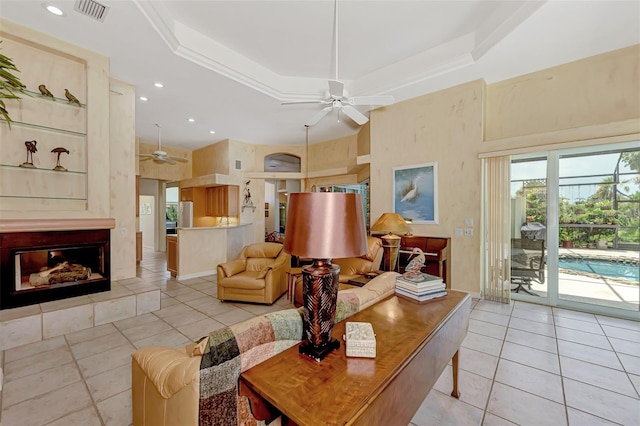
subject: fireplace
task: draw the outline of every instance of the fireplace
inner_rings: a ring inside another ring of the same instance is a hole
[[[34,304],[110,290],[110,229],[74,229],[30,232],[0,232],[0,309],[5,309]]]

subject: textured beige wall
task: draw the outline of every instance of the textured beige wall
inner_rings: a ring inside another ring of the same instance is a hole
[[[177,161],[175,165],[167,163],[156,163],[153,159],[146,157],[138,157],[138,172],[142,178],[149,179],[153,179],[169,181],[177,181],[192,177],[192,152],[190,151],[171,147],[167,147],[163,145],[161,149],[171,156],[187,158],[189,162],[181,162]],[[158,149],[157,141],[144,141],[138,138],[138,144],[137,149],[139,154],[151,154]]]
[[[434,225],[414,224],[411,231],[416,235],[452,238],[452,288],[466,291],[479,292],[480,257],[480,188],[481,166],[478,156],[478,150],[482,141],[482,124],[485,87],[483,81],[475,81],[410,100],[371,113],[371,221],[375,222],[383,213],[392,211],[393,203],[392,183],[393,167],[438,162],[438,185],[439,223]],[[464,228],[465,218],[473,219],[474,233],[473,237],[454,236],[454,228]]]
[[[357,155],[359,156],[366,155],[370,154],[370,122],[363,125],[357,135]]]
[[[528,146],[544,143],[612,136],[611,123],[628,123],[613,132],[619,134],[639,131],[640,101],[640,44],[595,56],[489,85],[487,91],[486,123],[485,132],[487,141],[511,138],[505,148],[520,145]],[[556,138],[516,139],[521,136],[557,133]],[[576,131],[586,128],[586,132]]]
[[[342,167],[354,167],[358,151],[358,139],[356,134],[346,137],[309,145],[309,173],[334,169]]]
[[[131,118],[135,116],[135,87],[118,81],[111,82],[123,91],[123,94],[110,92],[110,156],[115,160],[110,162],[110,183],[112,189],[110,195],[110,216],[116,220],[116,228],[111,231],[111,260],[112,264],[111,273],[112,279],[122,279],[136,276],[136,246],[135,235],[136,227],[135,208],[136,204],[135,187],[135,164],[137,160],[135,156],[135,121]]]
[[[221,174],[229,174],[229,140],[225,140],[193,151],[193,160],[192,175],[193,177],[204,176],[216,173]]]

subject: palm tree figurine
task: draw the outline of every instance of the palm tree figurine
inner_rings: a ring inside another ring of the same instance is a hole
[[[65,153],[69,154],[70,152],[66,148],[62,147],[56,147],[58,148],[54,148],[51,152],[53,153],[57,153],[57,163],[53,170],[60,171],[67,171],[67,169],[60,165],[60,157],[61,153]]]
[[[20,164],[20,167],[31,168],[35,168],[34,164],[33,163],[33,153],[37,152],[37,148],[36,147],[37,143],[36,139],[31,141],[24,141],[27,152],[27,155],[26,160],[24,163]]]

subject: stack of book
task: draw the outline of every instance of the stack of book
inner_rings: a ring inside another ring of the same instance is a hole
[[[424,301],[447,295],[446,286],[441,277],[435,276],[420,272],[416,274],[403,275],[396,278],[396,285],[395,290],[398,295],[419,301]]]

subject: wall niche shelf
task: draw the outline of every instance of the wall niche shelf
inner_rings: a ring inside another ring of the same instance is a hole
[[[88,108],[86,104],[70,102],[65,96],[65,87],[81,102],[87,100],[87,66],[86,61],[52,49],[18,39],[2,32],[3,40],[2,47],[4,55],[12,58],[20,73],[21,82],[27,87],[18,93],[19,99],[5,99],[5,105],[11,119],[10,127],[6,120],[0,118],[0,200],[0,210],[86,210],[88,198],[88,155],[87,122]],[[43,83],[55,97],[46,96],[40,93],[38,87]],[[35,152],[27,155],[28,141],[36,141]],[[27,161],[35,167],[19,167]],[[58,165],[67,170],[53,170]],[[59,148],[65,148],[61,155]]]
[[[86,171],[66,170],[67,171],[48,169],[50,168],[36,167],[21,167],[18,165],[0,164],[0,167],[5,168],[11,168],[28,171],[43,172],[48,173],[46,172],[57,173],[62,173],[81,174],[86,175],[87,173]]]
[[[79,108],[86,108],[86,104],[81,102],[79,104],[72,102],[65,98],[56,97],[54,96],[53,98],[42,94],[41,93],[32,91],[24,88],[21,92],[27,95],[27,97],[21,97],[21,100],[27,99],[29,98],[43,100],[49,102],[58,102],[62,104]]]
[[[14,126],[44,130],[59,133],[85,137],[87,133],[80,132],[64,129],[46,126],[41,125],[37,124],[23,122],[12,120],[11,122],[12,130]],[[0,118],[0,123],[4,124],[8,124],[6,120]]]

